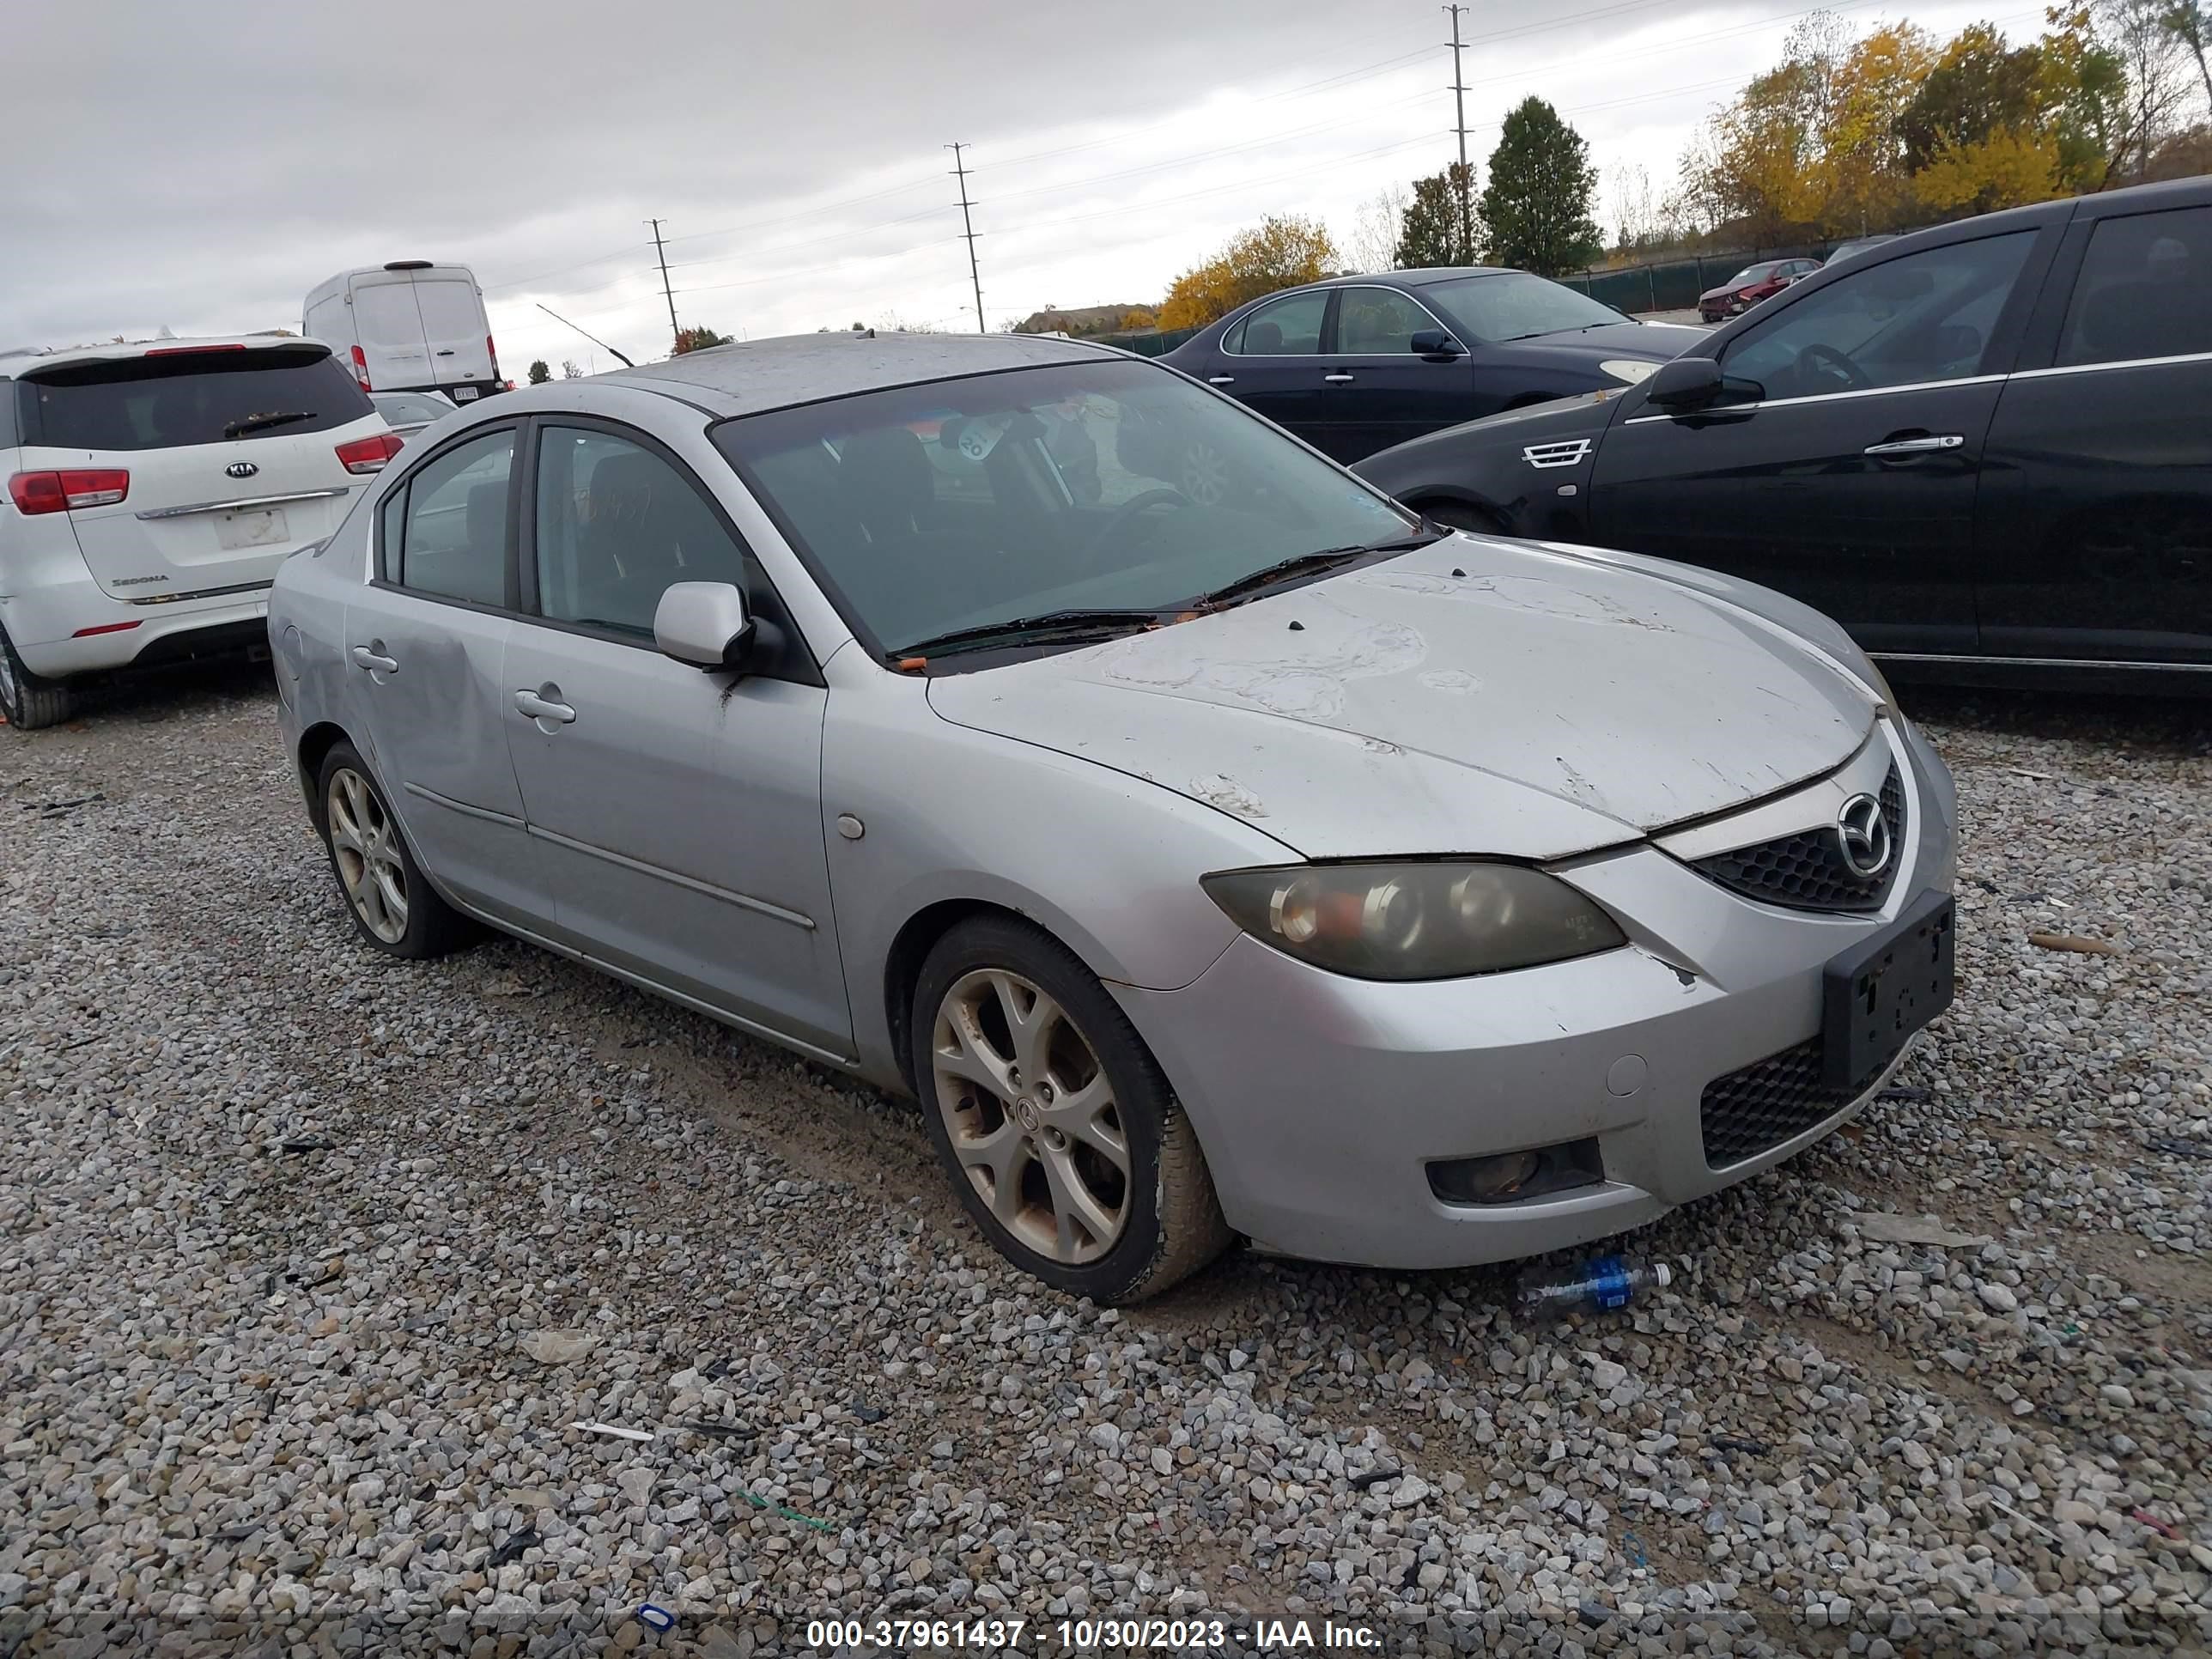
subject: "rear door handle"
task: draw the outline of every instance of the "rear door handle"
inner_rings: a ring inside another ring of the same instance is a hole
[[[395,674],[399,665],[396,660],[368,646],[356,646],[351,649],[351,657],[356,665],[363,670],[387,674]]]
[[[1325,383],[1335,385],[1349,384],[1354,381],[1356,376],[1347,372],[1340,372],[1323,375]]]
[[[457,352],[453,349],[442,349],[437,351],[435,355],[447,356],[454,356]]]
[[[565,703],[549,700],[535,690],[522,688],[514,693],[515,706],[521,714],[534,720],[548,720],[562,724],[572,723],[577,716],[574,708]]]
[[[1230,375],[1215,375],[1208,378],[1208,385],[1218,386],[1234,384],[1234,377]]]
[[[1929,434],[1918,436],[1894,439],[1868,447],[1863,452],[1867,455],[1875,457],[1902,456],[1950,451],[1962,447],[1965,441],[1962,434]]]

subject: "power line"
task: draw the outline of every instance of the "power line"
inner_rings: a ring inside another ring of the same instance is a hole
[[[660,229],[662,221],[657,217],[647,222],[652,228],[672,328],[672,351],[681,347],[681,330],[677,319]]]
[[[960,204],[963,215],[964,239],[967,242],[979,334],[988,332],[985,319],[975,244],[976,234],[973,231],[969,202],[965,184],[967,174],[963,156],[963,144],[957,142],[945,146],[953,151],[956,161],[954,174],[959,179]]]
[[[1471,174],[1468,170],[1464,96],[1466,90],[1462,60],[1460,17],[1468,8],[1454,3],[1444,7],[1451,17],[1453,68],[1452,90],[1455,95],[1459,172],[1457,178],[1462,234],[1461,253],[1463,259],[1472,261],[1473,251]]]

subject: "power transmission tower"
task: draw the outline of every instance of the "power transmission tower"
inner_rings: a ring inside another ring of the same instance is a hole
[[[966,170],[963,158],[963,143],[954,143],[945,146],[954,152],[956,161],[955,175],[959,180],[960,201],[963,219],[963,235],[968,246],[979,334],[987,332],[975,250],[975,234],[972,229],[971,204],[965,188]]]
[[[1464,102],[1465,84],[1462,65],[1462,45],[1460,35],[1460,17],[1468,8],[1455,3],[1443,7],[1452,17],[1451,50],[1454,55],[1454,78],[1451,88],[1455,92],[1459,172],[1456,179],[1460,201],[1462,261],[1471,263],[1474,258],[1473,222],[1471,191],[1472,176],[1468,168]]]
[[[673,304],[660,228],[663,221],[653,217],[647,222],[653,230],[657,254],[672,325],[672,351],[680,342],[681,331]]]

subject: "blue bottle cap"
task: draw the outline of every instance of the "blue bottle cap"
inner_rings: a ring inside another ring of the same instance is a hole
[[[676,1622],[675,1614],[663,1607],[649,1602],[641,1605],[635,1615],[641,1622],[659,1632],[672,1630]]]

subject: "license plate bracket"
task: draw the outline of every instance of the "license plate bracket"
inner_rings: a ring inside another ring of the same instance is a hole
[[[1954,995],[1955,909],[1950,896],[1933,892],[1923,896],[1882,934],[1831,960],[1823,973],[1823,1083],[1833,1090],[1856,1090],[1871,1082],[1900,1052],[1909,1039],[1948,1007]]]

